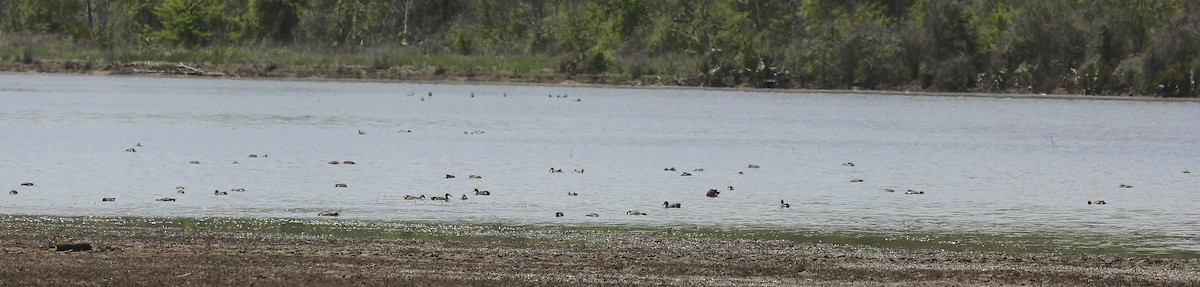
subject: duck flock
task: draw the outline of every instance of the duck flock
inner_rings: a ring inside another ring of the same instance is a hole
[[[715,200],[725,194],[736,192],[734,186],[727,186],[697,191],[695,198],[683,198],[661,202],[661,207],[665,209],[680,209],[687,207],[683,201],[696,200]],[[402,199],[413,201],[439,201],[446,202],[454,200],[466,201],[474,197],[491,196],[493,192],[476,188],[458,196],[448,193],[430,195],[420,194],[405,194]],[[184,196],[190,191],[187,187],[180,185],[175,187],[173,192],[167,191],[161,196],[155,198],[135,199],[136,200],[152,200],[160,202],[176,202],[178,197]],[[12,196],[19,196],[24,192],[36,192],[37,186],[32,182],[22,182],[8,192]],[[682,170],[675,167],[666,167],[661,171],[676,173],[680,176],[689,177],[705,172],[703,168],[686,169]],[[232,193],[247,193],[247,189],[240,187],[234,187],[227,190],[216,189],[211,192],[212,196],[226,196]],[[354,160],[328,160],[324,164],[333,165],[357,165]],[[342,212],[335,210],[326,210],[315,214],[319,216],[339,216]],[[906,195],[926,195],[925,190],[907,189],[901,192]],[[126,153],[136,153],[144,147],[141,142],[125,149]],[[630,216],[644,216],[649,214],[632,208],[623,214]],[[745,170],[738,170],[738,174],[761,168],[758,164],[750,163],[745,166]],[[792,207],[787,199],[780,199],[776,208],[787,209]],[[267,159],[270,155],[264,154],[247,154],[246,159]],[[1087,200],[1087,205],[1106,205],[1106,201],[1102,199]],[[486,131],[480,130],[463,131],[463,135],[483,135]],[[99,198],[99,202],[115,202],[119,198],[109,196]],[[547,170],[551,173],[564,173],[565,169],[552,167]],[[862,183],[867,181],[861,178],[849,178],[848,183]],[[350,184],[340,182],[332,184],[336,188],[348,188]],[[845,162],[840,165],[845,168],[855,168],[856,164],[852,162]],[[573,174],[585,174],[585,168],[570,169]],[[483,179],[481,175],[472,174],[466,175],[466,179]],[[898,192],[896,188],[883,188],[882,192],[893,193]],[[594,212],[586,212],[583,216],[598,217],[602,215]],[[555,217],[566,217],[566,213],[561,211],[553,213]],[[579,196],[579,192],[565,192],[563,196]],[[1119,184],[1118,188],[1128,189],[1134,186],[1127,184]],[[550,98],[568,98],[568,95],[549,95]],[[411,129],[399,129],[398,133],[413,133]],[[444,179],[455,179],[457,175],[445,174]],[[364,135],[368,132],[358,128],[357,135]],[[186,164],[199,165],[201,161],[193,160]],[[231,160],[230,164],[239,164],[238,160]],[[582,101],[576,97],[573,101]],[[1191,173],[1185,169],[1182,173]],[[433,97],[432,92],[426,97]]]

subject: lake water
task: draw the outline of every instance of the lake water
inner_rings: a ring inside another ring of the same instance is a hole
[[[342,219],[550,224],[694,225],[734,228],[1043,235],[1077,244],[1142,249],[1151,252],[1200,251],[1200,103],[1030,99],[712,90],[408,83],[334,82],[0,74],[0,188],[19,190],[19,195],[0,194],[0,214],[70,216],[313,218],[322,210],[339,210]],[[403,199],[403,195],[446,195],[456,198],[448,202]],[[237,186],[247,190],[214,197],[213,190],[227,191]],[[662,209],[663,201],[683,203],[680,209]],[[328,165],[329,160],[354,160],[356,165]],[[722,190],[719,198],[705,197],[708,189]],[[474,188],[491,191],[491,196],[473,196]],[[627,210],[640,210],[648,216],[625,216]],[[906,189],[925,191],[923,195],[903,195]],[[177,202],[157,202],[159,197],[176,197]],[[1086,204],[1099,198],[1109,204],[1101,206]],[[175,194],[178,185],[186,186],[187,194]],[[780,209],[781,198],[792,208]]]

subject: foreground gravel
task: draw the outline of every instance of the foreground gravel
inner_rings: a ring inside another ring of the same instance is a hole
[[[993,253],[896,250],[772,240],[725,239],[700,236],[675,236],[633,231],[502,231],[436,226],[440,229],[453,229],[465,239],[391,239],[379,237],[338,237],[266,233],[194,232],[157,228],[104,228],[0,222],[0,286],[327,286],[366,285],[415,286],[594,286],[664,285],[687,286],[872,286],[885,285],[955,286],[974,285],[1200,286],[1200,259],[1188,259],[1061,254]],[[54,243],[90,243],[94,250],[65,252],[54,251]]]

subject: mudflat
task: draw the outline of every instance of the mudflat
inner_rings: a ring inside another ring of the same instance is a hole
[[[692,286],[862,286],[893,285],[954,286],[1038,285],[1061,286],[1200,286],[1200,259],[1044,253],[1008,253],[894,249],[790,241],[656,233],[625,230],[494,229],[483,231],[477,228],[441,224],[422,227],[453,236],[417,237],[311,235],[264,232],[215,231],[190,231],[174,228],[76,226],[0,221],[0,285],[15,286],[264,286],[342,286],[346,285],[397,286],[638,286],[655,285]],[[91,251],[55,251],[55,244],[90,244]]]

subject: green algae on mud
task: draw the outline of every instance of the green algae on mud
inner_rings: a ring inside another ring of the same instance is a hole
[[[77,227],[101,229],[157,229],[187,233],[237,233],[241,232],[283,236],[322,236],[346,238],[369,238],[399,240],[422,240],[472,242],[570,242],[592,244],[605,244],[588,240],[588,234],[620,234],[635,238],[641,235],[652,235],[658,238],[706,238],[732,240],[778,240],[799,243],[827,244],[846,248],[867,247],[887,249],[1024,253],[1056,253],[1124,256],[1146,256],[1172,258],[1200,258],[1200,253],[1163,246],[1141,246],[1120,244],[1120,238],[1098,238],[1075,234],[1064,234],[1017,232],[1002,234],[975,233],[897,232],[853,230],[791,230],[764,228],[742,228],[680,225],[668,226],[594,224],[572,224],[566,225],[404,221],[370,221],[335,219],[235,218],[219,217],[201,218],[179,217],[69,217],[18,215],[0,216],[0,224],[15,224],[31,226]]]

